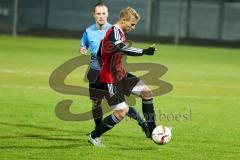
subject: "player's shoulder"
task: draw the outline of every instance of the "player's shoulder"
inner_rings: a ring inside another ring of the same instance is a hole
[[[106,34],[109,34],[113,32],[113,24],[112,26],[111,24],[107,26],[105,30]]]
[[[112,25],[112,28],[117,30],[119,28],[115,25]]]
[[[122,32],[123,33],[122,29],[117,25],[116,24],[112,26],[112,32],[114,32],[116,34],[120,34]]]
[[[90,26],[86,28],[87,33],[88,32],[91,31],[89,32],[96,30],[96,24],[94,24],[90,25]]]

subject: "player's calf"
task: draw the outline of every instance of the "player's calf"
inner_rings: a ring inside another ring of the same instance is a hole
[[[114,108],[114,113],[104,118],[101,123],[95,130],[91,132],[90,136],[92,141],[90,141],[92,144],[96,141],[94,140],[98,140],[100,136],[111,129],[125,117],[127,112],[128,112],[128,106],[125,102],[121,102],[123,103],[120,103],[115,106],[113,106]]]
[[[149,87],[145,85],[143,88],[144,89],[140,92],[140,96],[142,99],[142,110],[145,118],[147,122],[147,123],[150,133],[151,134],[153,130],[156,126],[155,119],[155,114],[153,102],[153,94]]]
[[[101,100],[92,100],[92,113],[94,120],[95,124],[95,128],[99,126],[102,120],[103,113],[101,104]]]

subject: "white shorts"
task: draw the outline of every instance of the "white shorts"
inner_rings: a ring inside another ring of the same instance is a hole
[[[135,86],[134,88],[133,86],[132,93],[139,96],[142,91],[144,90],[145,84],[141,79]]]
[[[129,107],[127,103],[126,102],[122,102],[120,103],[111,107],[115,108],[112,110],[118,111],[119,110],[123,110]]]

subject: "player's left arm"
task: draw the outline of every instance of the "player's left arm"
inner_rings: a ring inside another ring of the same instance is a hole
[[[116,47],[121,51],[125,53],[126,55],[133,56],[142,56],[144,54],[149,55],[153,55],[155,51],[155,47],[153,46],[148,47],[150,48],[144,49],[132,47],[129,47],[127,46],[123,43],[119,43]]]
[[[136,48],[127,46],[121,39],[121,35],[119,29],[114,26],[113,25],[113,30],[111,34],[110,35],[109,41],[110,41],[118,53],[120,51],[126,54],[126,55],[133,56],[142,56],[144,54],[149,55],[153,55],[155,51],[155,47],[153,46],[150,47],[146,49]]]

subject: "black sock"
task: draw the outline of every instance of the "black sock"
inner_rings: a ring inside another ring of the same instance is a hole
[[[93,101],[92,112],[93,117],[95,122],[95,128],[97,128],[100,124],[102,120],[103,113],[102,112],[101,101]]]
[[[128,114],[127,112],[127,116],[134,119],[138,121],[139,124],[142,124],[144,121],[138,113],[136,109],[135,108],[130,106],[129,109]]]
[[[155,119],[155,115],[153,103],[153,99],[149,99],[149,100],[142,99],[142,109],[145,119],[147,122],[150,133],[152,133],[153,130],[156,126]]]
[[[92,138],[100,137],[101,135],[109,130],[115,126],[119,121],[113,114],[110,115],[104,118],[99,126],[93,131],[91,133]]]

